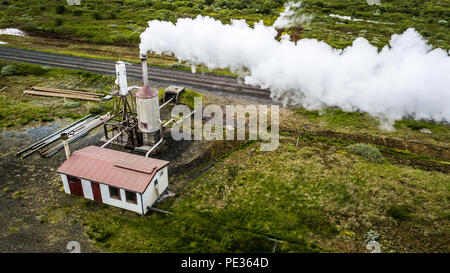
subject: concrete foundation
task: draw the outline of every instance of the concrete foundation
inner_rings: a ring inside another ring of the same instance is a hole
[[[155,144],[160,140],[161,136],[160,132],[158,131],[157,131],[153,133],[143,133],[143,144],[145,145],[149,145],[151,146]]]

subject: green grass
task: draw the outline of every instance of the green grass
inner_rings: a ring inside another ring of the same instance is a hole
[[[33,32],[49,32],[64,36],[75,37],[83,41],[106,44],[122,44],[135,45],[139,43],[139,35],[147,27],[147,21],[156,19],[175,22],[177,18],[194,17],[198,15],[210,16],[227,23],[232,19],[244,19],[251,24],[263,20],[266,25],[272,25],[283,8],[284,0],[253,0],[249,1],[227,0],[162,1],[158,0],[139,0],[117,1],[94,0],[82,2],[82,6],[68,6],[64,0],[0,1],[0,27],[14,26]],[[363,36],[379,48],[385,45],[393,34],[402,32],[410,27],[414,27],[435,46],[449,49],[450,39],[448,25],[450,10],[447,1],[394,0],[381,2],[381,6],[368,6],[365,1],[355,0],[304,0],[301,12],[315,15],[312,21],[304,25],[299,37],[320,39],[337,48],[342,48],[351,44],[356,37]],[[393,24],[379,24],[344,20],[327,16],[331,13],[362,19],[391,23]],[[285,30],[286,33],[296,32],[294,28]]]
[[[187,105],[190,109],[194,109],[194,99],[195,97],[199,97],[202,98],[203,96],[201,94],[194,91],[190,89],[185,88],[185,89],[179,96],[179,103]],[[161,101],[162,101],[164,95],[164,91],[165,89],[163,88],[158,91],[158,96]]]
[[[19,190],[11,194],[11,197],[14,199],[20,199],[24,198],[27,193],[27,190]]]
[[[450,142],[450,125],[428,121],[419,121],[404,119],[396,121],[393,126],[395,130],[391,131],[380,129],[380,120],[365,113],[359,112],[349,112],[333,108],[327,108],[322,110],[316,110],[294,109],[294,113],[306,117],[309,122],[316,127],[323,129],[329,129],[347,133],[364,133],[376,135],[380,135],[398,138],[399,137],[417,138],[421,140],[426,139],[433,140],[437,142]],[[431,135],[424,134],[419,131],[423,128],[429,129],[432,133]]]
[[[160,208],[171,211],[172,215],[151,214],[144,217],[112,207],[99,205],[80,198],[71,210],[79,211],[89,237],[102,251],[125,252],[272,252],[273,242],[266,238],[281,240],[276,251],[283,252],[364,251],[365,234],[372,230],[380,234],[380,242],[383,252],[396,251],[447,251],[445,240],[448,233],[448,210],[445,205],[450,192],[448,175],[437,172],[428,172],[398,165],[372,163],[358,157],[330,149],[322,149],[309,146],[299,148],[284,142],[276,152],[258,152],[258,142],[249,146],[235,151],[202,176],[193,182],[179,195],[160,204]],[[398,221],[404,223],[398,227]]]
[[[114,85],[114,78],[93,73],[81,71],[76,71],[46,67],[30,64],[0,61],[0,70],[6,67],[10,67],[12,72],[5,75],[0,76],[0,86],[9,86],[0,95],[0,128],[10,130],[15,127],[28,125],[32,123],[39,124],[56,120],[54,119],[68,118],[77,119],[85,115],[91,108],[100,107],[102,113],[110,110],[112,106],[112,101],[104,103],[98,103],[79,100],[65,100],[62,98],[55,98],[27,95],[22,95],[23,91],[33,86],[55,87],[91,91],[102,93],[108,93]]]
[[[310,120],[316,122],[320,122],[324,123],[324,126],[330,128],[345,128],[349,129],[356,130],[371,128],[377,128],[380,124],[378,120],[364,113],[358,112],[349,112],[338,109],[332,108],[328,108],[321,110],[312,110],[310,111],[302,109],[298,109],[294,110],[295,113],[300,114],[306,116]]]

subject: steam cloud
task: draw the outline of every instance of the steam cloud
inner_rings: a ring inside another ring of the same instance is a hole
[[[287,2],[285,5],[285,10],[282,12],[280,14],[276,21],[274,22],[273,27],[278,28],[283,28],[295,26],[295,25],[308,23],[313,19],[313,15],[303,14],[298,12],[298,8],[302,7],[302,2]]]
[[[249,27],[244,20],[235,20],[228,24],[224,24],[211,18],[199,16],[194,19],[178,19],[176,24],[156,20],[150,21],[147,30],[141,34],[140,52],[150,51],[159,54],[172,54],[180,60],[193,64],[205,64],[209,69],[228,68],[235,72],[247,71],[244,79],[247,84],[270,89],[272,98],[287,104],[301,105],[309,109],[319,109],[325,106],[338,107],[347,111],[363,111],[390,123],[403,117],[450,122],[450,61],[449,52],[441,49],[434,49],[413,29],[409,29],[400,35],[393,35],[389,45],[379,51],[364,38],[357,38],[352,45],[342,50],[333,48],[326,43],[312,39],[302,39],[295,43],[290,41],[288,36],[284,35],[280,41],[275,40],[277,33],[274,27],[265,25],[261,22],[255,23],[254,28]]]

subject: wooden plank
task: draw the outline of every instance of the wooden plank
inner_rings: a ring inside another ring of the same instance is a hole
[[[49,91],[39,90],[33,89],[35,90],[30,90],[33,91],[43,92],[54,93],[65,94],[70,95],[74,95],[87,97],[96,98],[101,98],[101,96],[95,96],[87,94],[85,94],[81,92],[82,93],[66,92],[57,92]]]
[[[53,97],[70,98],[86,100],[95,101],[102,101],[100,100],[102,99],[89,96],[85,96],[70,94],[59,93],[55,93],[40,91],[30,90],[26,90],[22,93],[27,94],[36,95]]]
[[[76,90],[62,89],[52,88],[44,87],[40,87],[34,86],[33,85],[32,90],[40,91],[44,91],[62,93],[72,93],[89,95],[94,96],[98,96],[100,97],[105,95],[97,93]]]
[[[96,101],[101,101],[101,99],[96,97],[80,95],[71,94],[57,93],[41,91],[30,90],[26,90],[25,89],[24,94],[28,94],[37,95],[54,97],[71,98],[87,100]]]
[[[94,93],[85,91],[71,90],[61,89],[42,87],[38,87],[34,86],[33,85],[32,90],[41,91],[51,92],[62,93],[69,93],[86,95],[100,97],[105,96],[102,94]]]

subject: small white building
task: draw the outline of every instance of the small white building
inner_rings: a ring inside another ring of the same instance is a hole
[[[147,213],[149,207],[153,205],[161,194],[168,188],[168,167],[169,162],[152,158],[146,157],[95,146],[90,146],[76,151],[59,167],[57,171],[61,175],[64,187],[66,193],[76,195],[107,204],[136,212],[143,215]]]

